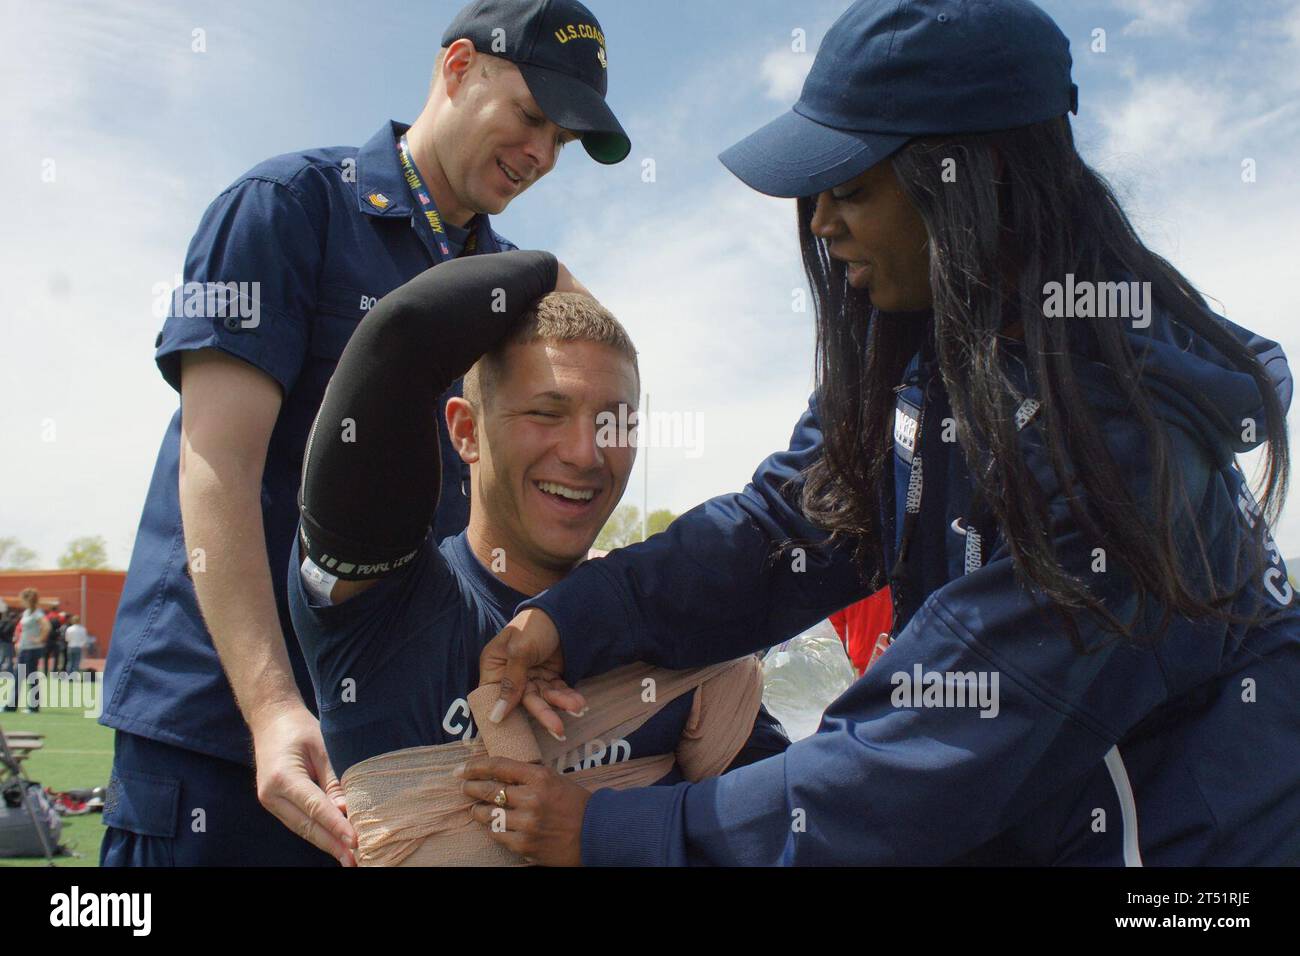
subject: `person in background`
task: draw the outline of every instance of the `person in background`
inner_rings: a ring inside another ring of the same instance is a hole
[[[47,674],[62,672],[66,665],[66,644],[64,639],[67,617],[61,609],[61,602],[56,599],[46,617],[50,625],[49,633],[45,646],[43,660],[43,668]]]
[[[17,643],[19,674],[25,680],[30,682],[31,676],[37,672],[44,653],[51,626],[46,615],[39,607],[39,595],[35,588],[28,588],[21,591],[20,598],[25,606],[19,622]],[[37,713],[40,708],[40,697],[29,687],[24,713]]]
[[[4,604],[0,604],[1,609],[0,614],[0,676],[13,674],[15,629],[18,621],[18,613]],[[5,698],[4,711],[12,711],[17,709],[17,690],[15,686],[12,691],[13,698]],[[0,693],[7,693],[11,692],[0,689]]]
[[[79,615],[73,615],[65,633],[65,639],[67,651],[66,670],[70,673],[77,673],[80,669],[81,660],[88,638],[87,629],[81,624]]]
[[[0,672],[6,671],[12,666],[14,653],[14,637],[18,616],[16,612],[5,604],[0,612]]]

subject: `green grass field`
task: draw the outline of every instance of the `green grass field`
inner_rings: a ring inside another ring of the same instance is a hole
[[[0,725],[6,732],[31,731],[45,734],[45,747],[33,753],[23,764],[28,778],[55,790],[107,786],[112,763],[113,731],[99,724],[80,709],[62,708],[43,708],[38,714],[0,713]],[[78,816],[63,817],[62,843],[78,855],[56,857],[57,866],[96,866],[103,832],[102,813],[95,812]],[[45,866],[45,860],[40,857],[31,859],[0,859],[0,866]]]

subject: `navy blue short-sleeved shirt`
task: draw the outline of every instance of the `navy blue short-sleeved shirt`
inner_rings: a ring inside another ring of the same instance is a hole
[[[340,605],[316,607],[301,581],[299,544],[295,541],[288,568],[289,603],[294,626],[317,689],[322,735],[336,774],[369,757],[404,748],[447,743],[477,735],[466,698],[477,685],[480,650],[512,619],[516,607],[528,597],[510,588],[477,559],[463,532],[435,547],[430,536],[409,565]],[[560,772],[675,752],[692,707],[693,691],[668,703],[626,739],[596,742],[561,758],[556,768]],[[684,779],[675,767],[661,784]]]
[[[280,620],[266,625],[282,629],[303,698],[310,707],[315,697],[287,613],[284,573],[298,520],[296,499],[306,437],[336,363],[351,334],[380,297],[434,265],[441,258],[415,229],[415,202],[403,176],[396,140],[409,127],[390,121],[364,147],[331,147],[276,157],[253,168],[215,199],[203,216],[186,255],[183,286],[170,298],[169,314],[156,341],[156,361],[165,379],[179,390],[182,352],[215,348],[246,361],[272,377],[283,389],[284,401],[269,444],[261,487],[266,544]],[[101,722],[111,727],[220,758],[251,763],[251,741],[199,611],[187,561],[178,497],[178,462],[181,415],[178,409],[165,433],[149,489],[117,615],[105,677],[105,707]],[[468,502],[461,492],[462,469],[446,468],[434,532],[438,539],[461,532],[468,519]],[[480,253],[516,248],[494,233],[485,215],[471,221]],[[458,461],[440,417],[444,461]],[[220,554],[194,556],[210,566]]]

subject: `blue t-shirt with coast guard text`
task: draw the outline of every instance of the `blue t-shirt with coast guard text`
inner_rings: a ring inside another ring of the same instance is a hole
[[[323,736],[333,769],[338,774],[368,757],[404,748],[447,743],[478,736],[466,698],[478,684],[479,652],[513,617],[516,606],[528,598],[505,584],[474,555],[463,532],[435,546],[430,535],[410,565],[339,605],[317,606],[301,582],[299,545],[295,543],[289,567],[289,604],[294,626],[315,685]],[[625,739],[594,741],[561,757],[555,769],[561,772],[675,752],[692,707],[693,691],[671,701]],[[663,784],[682,779],[675,767]]]

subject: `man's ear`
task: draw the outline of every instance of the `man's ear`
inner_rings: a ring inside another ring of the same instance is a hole
[[[455,96],[463,86],[465,81],[470,75],[470,70],[478,52],[471,41],[463,38],[455,41],[448,47],[441,66],[441,74],[444,86],[449,96]]]
[[[447,402],[445,414],[448,431],[453,445],[462,460],[468,464],[476,463],[480,457],[477,425],[473,407],[464,397],[452,397]]]

